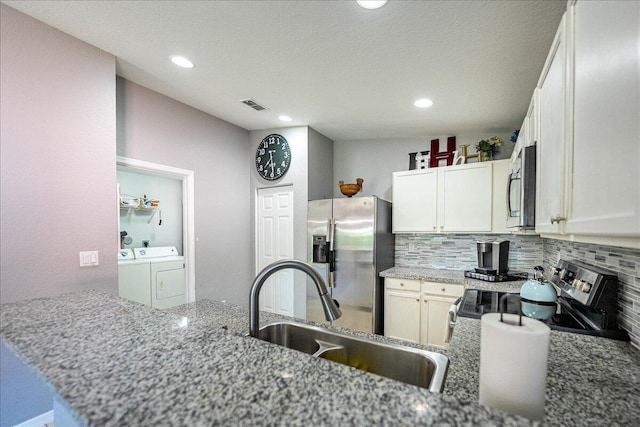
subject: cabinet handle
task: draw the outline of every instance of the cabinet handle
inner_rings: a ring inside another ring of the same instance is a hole
[[[566,221],[566,217],[554,216],[550,218],[550,220],[551,224],[558,223],[560,223],[562,221]]]
[[[418,302],[421,300],[417,299],[415,300]]]
[[[441,288],[441,291],[444,292],[445,292],[446,289],[445,288]]]
[[[400,285],[403,286],[404,286],[404,283],[401,282]]]

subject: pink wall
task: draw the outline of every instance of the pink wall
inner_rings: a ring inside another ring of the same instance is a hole
[[[0,16],[0,80],[0,143],[1,177],[0,302],[4,303],[86,289],[98,289],[117,294],[117,267],[116,250],[118,246],[116,196],[116,117],[115,60],[113,56],[48,26],[2,4]],[[100,266],[79,268],[79,251],[99,251]]]

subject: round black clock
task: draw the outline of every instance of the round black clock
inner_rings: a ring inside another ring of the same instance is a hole
[[[270,134],[261,141],[256,152],[255,159],[257,171],[262,178],[272,181],[276,180],[284,176],[288,170],[291,162],[291,154],[290,147],[287,141],[282,135],[276,134]]]

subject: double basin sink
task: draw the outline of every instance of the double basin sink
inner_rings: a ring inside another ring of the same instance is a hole
[[[399,345],[388,344],[356,337],[305,324],[288,321],[277,321],[268,323],[259,330],[259,339],[328,360],[406,383],[429,389],[429,391],[438,393],[442,392],[448,366],[448,358],[441,354]]]

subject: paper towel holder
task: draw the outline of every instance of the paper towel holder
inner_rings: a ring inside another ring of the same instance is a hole
[[[518,309],[519,321],[518,326],[522,326],[522,301],[519,295],[515,294],[511,294],[507,293],[502,296],[499,301],[500,321],[504,323],[508,323],[503,320],[503,314],[507,307],[508,299],[511,298],[516,298],[518,301]]]

